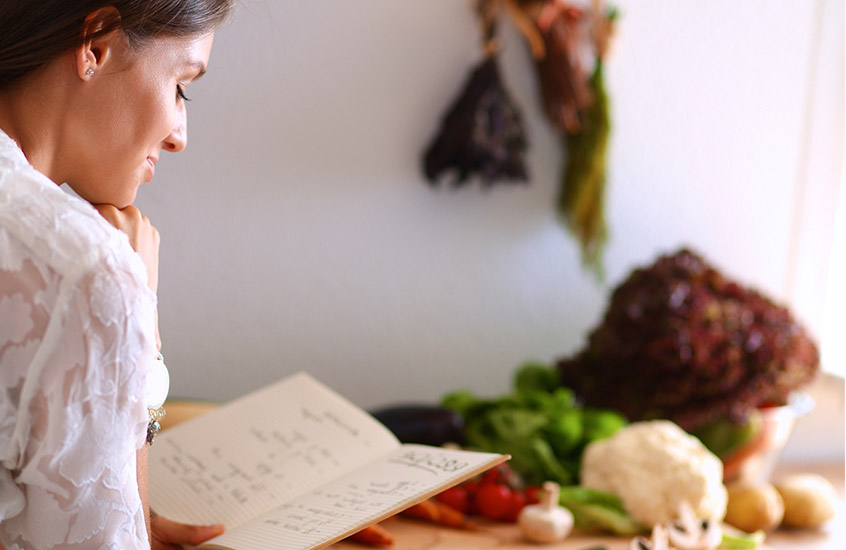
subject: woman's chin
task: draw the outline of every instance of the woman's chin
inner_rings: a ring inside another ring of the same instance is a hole
[[[79,197],[93,205],[102,204],[108,204],[120,209],[126,208],[134,203],[137,195],[137,187],[124,193],[109,193],[87,194],[71,187]]]
[[[143,183],[143,179],[134,174],[135,180],[132,184],[117,188],[113,188],[110,193],[104,194],[105,203],[111,204],[119,209],[123,209],[131,205],[135,202],[139,188]]]
[[[132,192],[130,196],[126,197],[119,201],[113,203],[117,208],[122,209],[132,205],[135,201],[137,194],[137,188],[136,191]]]

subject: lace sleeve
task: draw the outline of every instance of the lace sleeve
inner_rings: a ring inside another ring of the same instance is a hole
[[[0,541],[8,550],[33,548],[64,550],[99,549],[150,549],[136,477],[136,452],[145,442],[147,415],[144,400],[147,368],[154,358],[155,348],[152,338],[155,299],[123,256],[105,247],[97,251],[62,278],[32,260],[23,260],[15,274],[0,264],[0,324],[11,318],[19,319],[12,332],[0,331],[0,451]]]

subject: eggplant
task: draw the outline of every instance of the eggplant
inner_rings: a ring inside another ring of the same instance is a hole
[[[446,443],[453,443],[462,444],[464,440],[464,422],[462,416],[456,412],[439,406],[422,404],[404,404],[384,407],[369,413],[392,432],[401,442],[440,446]]]

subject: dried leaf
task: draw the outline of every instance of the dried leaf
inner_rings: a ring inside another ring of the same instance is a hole
[[[586,43],[585,34],[581,24],[582,11],[561,2],[554,1],[547,3],[538,13],[537,23],[544,40],[546,55],[535,62],[537,68],[545,113],[551,123],[557,130],[571,134],[577,133],[581,127],[581,118],[592,102],[587,73],[580,60]]]

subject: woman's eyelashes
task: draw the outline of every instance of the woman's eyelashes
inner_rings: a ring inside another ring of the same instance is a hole
[[[185,91],[182,85],[177,85],[177,97],[185,101],[190,101],[190,97],[189,99],[185,94]]]

